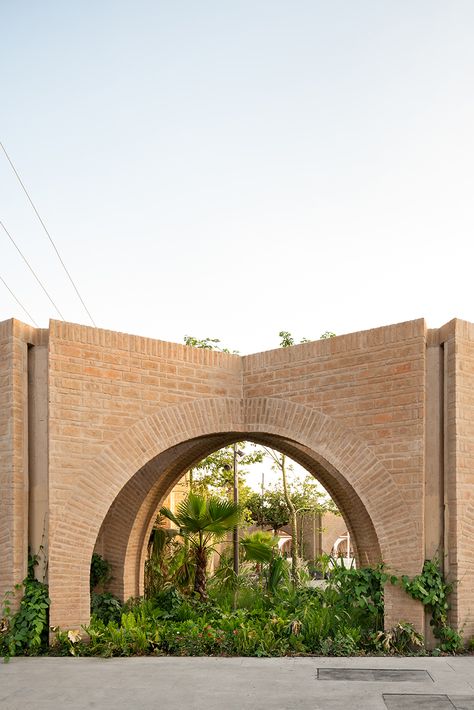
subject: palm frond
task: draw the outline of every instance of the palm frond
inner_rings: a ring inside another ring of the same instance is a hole
[[[249,535],[241,539],[240,543],[244,551],[245,559],[249,561],[262,563],[271,561],[274,555],[274,549],[278,543],[278,539],[270,535],[268,539],[260,539],[254,535]]]
[[[171,513],[170,509],[162,508],[160,512],[175,523],[182,530],[191,534],[206,532],[219,536],[223,535],[238,524],[240,517],[240,509],[233,502],[223,501],[216,497],[207,498],[191,492],[178,506],[176,514]]]
[[[178,528],[181,527],[180,521],[178,519],[175,515],[170,509],[166,507],[162,507],[159,512],[162,516],[172,521]]]

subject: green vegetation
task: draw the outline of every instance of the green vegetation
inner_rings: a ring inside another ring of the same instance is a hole
[[[214,549],[214,545],[238,524],[240,517],[240,508],[232,502],[220,499],[214,496],[207,498],[190,492],[187,497],[178,506],[176,514],[166,507],[161,508],[160,514],[175,524],[184,540],[195,567],[194,576],[194,591],[204,601],[207,597],[206,583],[207,577],[207,566],[209,555]]]
[[[230,556],[222,555],[220,567],[208,581],[204,599],[198,590],[181,591],[168,581],[148,599],[132,599],[123,605],[107,592],[93,596],[92,620],[88,628],[67,630],[53,629],[56,635],[54,644],[49,649],[47,642],[49,600],[46,585],[33,578],[34,560],[30,563],[29,574],[23,585],[24,595],[18,612],[12,615],[7,595],[0,627],[0,654],[5,656],[38,654],[99,656],[162,655],[223,655],[268,656],[310,654],[333,655],[395,654],[425,654],[422,638],[410,624],[402,622],[389,631],[383,629],[383,590],[386,583],[399,584],[413,596],[423,602],[440,625],[434,629],[440,644],[433,654],[461,652],[461,638],[446,624],[447,599],[451,586],[444,582],[436,561],[427,561],[421,574],[413,579],[389,577],[382,564],[374,568],[346,569],[327,557],[319,561],[321,571],[327,575],[323,588],[311,588],[303,575],[298,586],[292,583],[289,563],[277,553],[274,538],[268,533],[258,531],[242,539],[242,568],[238,578],[233,573]],[[199,508],[201,517],[209,516],[209,510]],[[179,555],[186,547],[182,541]]]
[[[48,639],[48,613],[49,607],[48,586],[35,578],[34,570],[38,563],[38,555],[28,557],[28,574],[21,585],[17,585],[14,592],[10,592],[5,595],[0,623],[0,654],[7,659],[11,656],[24,655],[38,655],[47,647]],[[13,615],[11,605],[15,592],[19,594],[22,589],[23,593],[18,611]]]
[[[157,526],[153,529],[148,546],[148,558],[145,563],[145,598],[152,598],[164,590],[174,586],[187,593],[191,590],[194,580],[194,568],[186,546],[182,544],[177,536],[178,530],[159,527],[164,519],[162,515],[157,520]]]
[[[77,632],[58,632],[52,652],[58,654],[118,656],[167,654],[185,656],[208,655],[273,656],[310,654],[333,655],[400,654],[424,653],[421,636],[409,624],[401,623],[388,632],[383,630],[383,586],[389,580],[382,566],[373,569],[349,570],[334,566],[324,589],[292,585],[289,564],[275,553],[273,540],[261,533],[247,538],[244,547],[250,566],[237,582],[227,575],[217,572],[209,583],[208,595],[204,602],[197,594],[184,595],[171,586],[147,600],[131,600],[122,607],[120,619],[109,619],[97,612],[86,631],[90,641],[84,643]],[[255,574],[254,564],[261,565],[259,574]],[[278,569],[272,583],[276,561]],[[224,557],[223,566],[228,564]]]
[[[112,576],[111,566],[110,563],[97,553],[93,553],[91,562],[90,577],[90,589],[92,593],[96,588],[104,589],[111,580]]]
[[[360,594],[356,592],[348,599],[344,580],[345,570],[340,569],[329,579],[326,590],[291,585],[288,563],[276,555],[270,556],[261,550],[275,547],[272,541],[259,536],[247,541],[246,554],[264,567],[261,575],[244,574],[235,589],[225,576],[216,575],[210,580],[207,600],[203,601],[197,594],[185,595],[170,587],[152,599],[128,602],[123,608],[120,621],[104,619],[97,613],[86,631],[90,639],[87,644],[61,633],[57,635],[55,653],[110,656],[160,654],[270,656],[319,653],[337,655],[359,654],[377,651],[373,635],[379,631],[383,612],[382,576],[379,570],[364,571]],[[275,573],[274,564],[277,559],[279,570],[273,583],[271,578]],[[377,590],[373,597],[361,600],[369,591]],[[361,576],[352,570],[351,579]],[[260,580],[262,574],[265,579],[263,589]]]
[[[440,641],[439,648],[441,652],[454,653],[462,649],[463,644],[461,635],[448,624],[448,613],[449,607],[448,598],[453,588],[453,584],[446,583],[441,572],[439,560],[425,560],[421,574],[410,580],[406,575],[401,578],[402,586],[408,594],[424,604],[432,617],[430,622],[435,638]]]
[[[189,471],[189,488],[194,493],[207,496],[216,495],[225,498],[231,497],[233,490],[233,476],[234,444],[222,448],[212,453],[203,459]],[[245,485],[245,477],[248,473],[251,466],[262,461],[265,455],[264,451],[253,446],[247,450],[244,442],[238,442],[236,445],[239,456],[238,461],[238,483],[240,500],[245,501],[251,494],[251,489]]]

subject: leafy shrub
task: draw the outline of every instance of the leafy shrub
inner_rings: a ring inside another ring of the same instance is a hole
[[[120,621],[122,610],[122,604],[115,596],[108,592],[91,594],[91,614],[105,623],[111,621]]]
[[[340,656],[360,655],[361,651],[360,640],[361,642],[361,633],[359,628],[343,627],[336,632],[334,636],[322,640],[320,644],[319,651],[321,655]]]
[[[112,578],[112,568],[110,563],[100,555],[96,553],[93,553],[91,561],[90,574],[90,588],[91,592],[98,587],[105,588]]]
[[[384,613],[384,595],[383,591],[384,585],[389,579],[389,575],[385,573],[383,565],[378,565],[374,567],[360,568],[346,568],[336,562],[329,574],[328,585],[325,593],[329,597],[333,596],[333,600],[339,607],[343,606],[347,610],[351,609],[351,615],[354,621],[367,628],[381,629],[383,625]]]
[[[225,576],[215,578],[209,589],[209,599],[203,600],[169,585],[160,588],[148,599],[130,599],[123,605],[110,593],[92,594],[93,616],[89,627],[85,629],[89,641],[82,640],[80,630],[56,630],[55,654],[118,656],[169,654],[187,656],[211,655],[276,656],[295,654],[317,654],[343,656],[372,652],[387,654],[409,654],[423,652],[422,638],[410,624],[401,623],[389,631],[381,629],[383,614],[383,585],[389,578],[381,567],[357,570],[339,567],[332,569],[326,589],[288,585],[288,564],[276,554],[266,565],[265,576],[274,574],[275,582],[262,585],[262,579],[254,574],[236,578],[236,584],[228,584]],[[18,613],[12,616],[7,602],[4,609],[5,618],[0,624],[0,651],[8,656],[21,653],[32,655],[47,650],[47,587],[31,577],[24,581],[24,596]],[[460,647],[460,636],[446,624],[448,586],[428,564],[423,577],[401,582],[410,593],[434,610],[433,617],[442,622],[436,629],[440,652],[452,652]],[[272,574],[271,566],[275,561],[277,566]]]
[[[31,568],[27,578],[16,588],[24,590],[19,609],[15,614],[11,616],[11,610],[8,594],[6,597],[3,608],[3,618],[0,631],[0,655],[7,657],[19,655],[37,655],[48,646],[48,614],[50,601],[48,595],[48,589],[47,585],[35,579]]]
[[[380,631],[373,635],[372,639],[374,650],[383,653],[403,655],[418,653],[423,649],[423,637],[414,628],[410,623],[401,622],[388,631]]]
[[[150,599],[160,592],[169,588],[177,588],[188,591],[194,582],[194,568],[189,558],[189,550],[177,537],[178,530],[160,527],[155,527],[151,534],[148,545],[148,558],[145,563],[145,596]],[[163,520],[160,515],[156,523],[160,526]]]
[[[132,612],[128,613],[123,614],[119,623],[111,621],[107,624],[100,620],[94,620],[86,630],[89,636],[89,643],[84,649],[87,655],[99,655],[103,657],[141,655],[147,655],[151,653],[160,645],[160,628],[149,620],[139,618]]]

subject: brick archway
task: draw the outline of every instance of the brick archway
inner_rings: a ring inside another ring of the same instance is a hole
[[[474,420],[472,402],[474,382],[474,324],[456,319],[434,330],[421,319],[244,356],[206,350],[118,332],[55,321],[43,330],[11,320],[0,323],[0,391],[4,405],[0,412],[0,446],[3,466],[0,472],[0,596],[25,577],[28,545],[49,561],[52,623],[70,626],[85,622],[89,615],[89,559],[99,529],[106,516],[120,515],[115,553],[123,570],[121,585],[136,584],[139,553],[154,497],[161,495],[157,481],[171,483],[179,465],[211,444],[217,448],[235,437],[257,440],[285,451],[320,477],[344,512],[363,564],[377,551],[396,570],[412,576],[421,570],[423,559],[439,555],[449,580],[458,580],[451,598],[450,621],[468,637],[474,633],[474,561],[472,540],[474,487]],[[391,589],[388,594],[388,619],[410,619],[422,630],[418,611]]]
[[[126,542],[125,566],[132,565],[131,575],[136,574],[136,565],[143,547],[143,535],[148,525],[151,507],[175,482],[187,466],[207,453],[237,439],[249,439],[273,445],[315,471],[345,512],[360,550],[364,547],[364,530],[370,542],[366,545],[371,561],[378,555],[392,568],[410,574],[418,570],[423,558],[422,546],[413,524],[410,505],[404,500],[391,474],[366,444],[334,419],[313,408],[287,400],[268,397],[255,397],[244,400],[229,397],[202,399],[164,408],[132,425],[102,451],[77,481],[69,499],[52,527],[50,563],[51,624],[68,627],[87,623],[89,618],[89,570],[90,560],[101,525],[117,502],[129,500],[129,518]],[[389,620],[400,618],[400,610],[403,605],[403,616],[422,626],[421,613],[417,605],[410,605],[394,591],[389,594],[387,609]]]

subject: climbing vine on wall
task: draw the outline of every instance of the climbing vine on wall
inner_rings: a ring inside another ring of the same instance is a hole
[[[462,636],[448,624],[448,612],[449,608],[448,599],[454,585],[445,581],[438,560],[433,560],[426,560],[421,573],[410,580],[406,575],[401,577],[401,583],[406,592],[413,598],[422,602],[432,616],[430,623],[433,628],[434,636],[440,641],[439,650],[454,653],[462,648]]]

